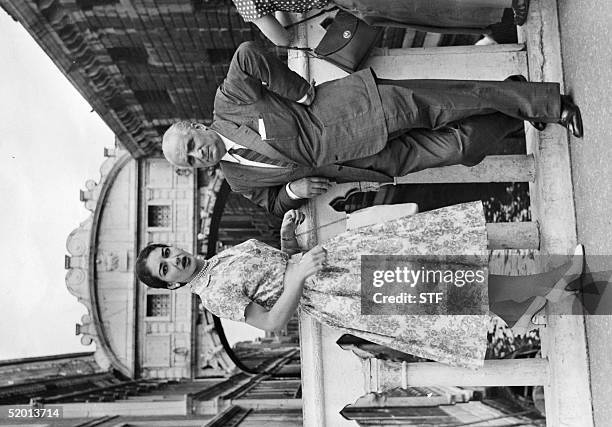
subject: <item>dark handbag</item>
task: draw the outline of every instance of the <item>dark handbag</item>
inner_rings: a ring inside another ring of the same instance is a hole
[[[373,27],[351,14],[340,9],[334,18],[332,23],[328,26],[324,36],[316,48],[312,49],[306,48],[292,48],[312,52],[313,56],[327,61],[335,65],[349,73],[359,70],[369,55],[381,36],[384,28],[378,27]],[[292,26],[313,18],[320,15],[318,14],[314,16],[291,25]]]

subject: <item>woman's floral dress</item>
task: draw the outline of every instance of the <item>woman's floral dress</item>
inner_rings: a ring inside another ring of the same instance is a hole
[[[488,313],[487,284],[487,239],[482,203],[476,202],[453,206],[347,231],[322,244],[328,251],[326,268],[306,281],[300,304],[303,311],[323,323],[376,343],[410,354],[457,366],[474,367],[482,366],[486,347],[489,317],[485,315],[456,315],[424,314],[394,315],[361,315],[361,255],[409,255],[423,258],[412,268],[448,269],[449,265],[484,270],[486,279],[481,283],[465,288],[466,292],[457,294],[458,303],[480,308],[481,313]],[[244,310],[252,301],[270,310],[283,291],[283,277],[290,257],[281,251],[254,240],[249,240],[212,257],[209,264],[189,283],[193,292],[200,296],[205,307],[216,316],[244,322]],[[432,261],[428,256],[445,255],[443,263]]]

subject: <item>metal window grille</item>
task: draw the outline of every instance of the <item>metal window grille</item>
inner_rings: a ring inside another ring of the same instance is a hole
[[[168,93],[166,90],[134,90],[133,92],[135,97],[139,103],[163,103],[167,104],[172,102]]]
[[[117,0],[76,0],[76,4],[80,9],[85,10],[90,10],[94,8],[96,6],[107,6],[114,5],[120,2]]]
[[[122,61],[126,62],[139,63],[147,63],[148,58],[148,54],[146,50],[142,47],[132,46],[123,46],[119,47],[107,48],[108,53],[112,59],[116,62]]]
[[[169,228],[171,225],[171,210],[170,206],[166,205],[152,205],[148,207],[148,227],[154,227]]]
[[[209,61],[214,64],[225,64],[230,62],[233,56],[235,49],[219,48],[214,48],[212,49],[206,49],[207,54],[208,52]]]
[[[152,295],[147,295],[146,314],[147,317],[169,317],[170,313],[170,296],[163,294],[156,294]]]

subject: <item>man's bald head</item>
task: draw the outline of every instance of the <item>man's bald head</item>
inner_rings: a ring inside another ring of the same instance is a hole
[[[162,148],[165,158],[172,164],[178,167],[207,167],[212,166],[218,163],[226,152],[225,145],[217,133],[209,129],[205,126],[195,122],[181,121],[172,125],[163,135]]]

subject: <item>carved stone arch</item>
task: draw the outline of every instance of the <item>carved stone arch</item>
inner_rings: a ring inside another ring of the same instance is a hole
[[[122,156],[107,158],[100,168],[101,176],[97,184],[94,180],[88,180],[85,185],[86,191],[81,191],[81,197],[86,207],[92,211],[92,216],[71,232],[67,239],[66,246],[70,255],[66,257],[66,285],[70,292],[87,308],[88,314],[84,315],[77,327],[77,334],[83,335],[81,340],[84,346],[96,342],[95,360],[105,369],[112,367],[126,376],[131,376],[130,370],[121,362],[111,346],[103,320],[100,315],[98,298],[96,286],[96,270],[101,268],[108,270],[120,265],[119,259],[115,264],[113,254],[97,253],[98,231],[105,200],[117,176],[132,159],[130,155],[124,152]]]

